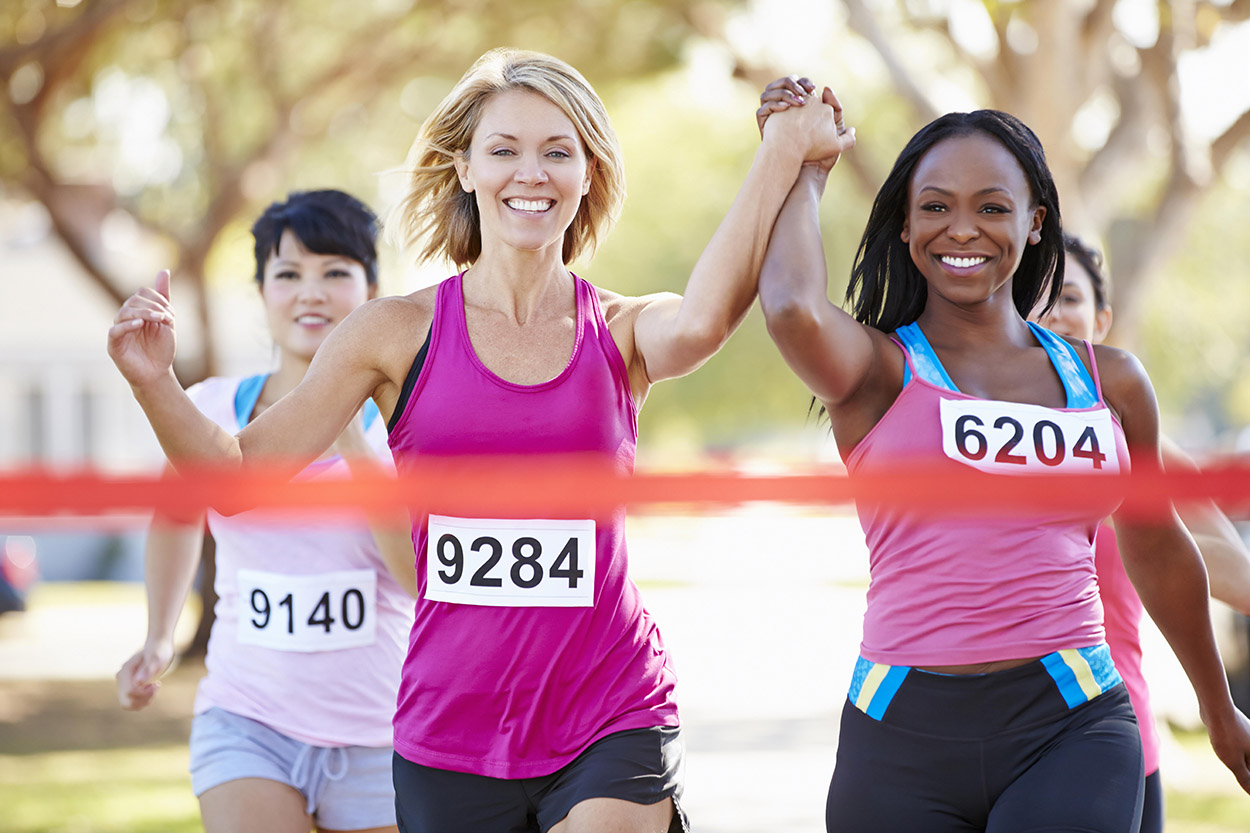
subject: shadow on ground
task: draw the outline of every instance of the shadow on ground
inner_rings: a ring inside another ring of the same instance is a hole
[[[205,671],[201,662],[184,662],[164,678],[161,690],[151,704],[141,712],[127,712],[118,707],[113,680],[0,680],[0,755],[27,755],[65,751],[88,751],[185,743],[189,735],[195,687]]]

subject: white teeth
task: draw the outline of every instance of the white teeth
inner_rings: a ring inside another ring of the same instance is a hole
[[[967,268],[975,266],[985,262],[989,258],[983,257],[958,257],[942,256],[941,261],[947,265],[956,268]]]
[[[323,324],[328,323],[329,319],[324,316],[313,314],[305,314],[297,317],[296,322],[302,324]]]
[[[550,208],[553,203],[553,200],[526,200],[514,198],[505,201],[507,205],[516,210],[535,212],[543,212]]]

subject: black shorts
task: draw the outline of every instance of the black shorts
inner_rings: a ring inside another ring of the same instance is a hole
[[[683,764],[683,750],[678,727],[655,727],[616,732],[595,742],[570,763],[550,775],[519,779],[504,779],[433,768],[411,762],[396,753],[392,759],[398,828],[403,833],[447,833],[451,831],[470,831],[474,833],[544,833],[565,817],[576,804],[591,798],[614,798],[640,804],[653,804],[672,797],[675,811],[668,833],[689,833],[689,823],[679,805]]]
[[[1143,798],[1143,756],[1136,720],[1124,686],[1100,648],[1060,652],[1017,668],[981,675],[943,675],[900,666],[876,666],[869,675],[859,674],[843,711],[836,765],[828,796],[826,823],[829,833],[894,833],[899,830],[932,833],[1017,833],[1065,830],[1116,833],[1139,830]]]

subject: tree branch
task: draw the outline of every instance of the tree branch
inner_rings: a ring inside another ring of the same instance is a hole
[[[120,289],[106,272],[100,263],[91,241],[83,233],[82,225],[73,221],[64,209],[66,204],[73,199],[73,195],[64,195],[65,187],[53,181],[39,159],[32,159],[23,184],[27,191],[46,208],[54,230],[59,238],[90,280],[102,290],[114,304],[120,307],[129,293]]]
[[[1081,171],[1078,179],[1079,187],[1091,212],[1101,212],[1103,219],[1116,209],[1109,197],[1127,173],[1136,170],[1142,156],[1146,150],[1146,135],[1151,123],[1150,99],[1137,83],[1116,74],[1113,84],[1113,90],[1120,107],[1120,114],[1105,143],[1090,158]]]
[[[923,122],[931,121],[940,115],[940,111],[921,89],[894,50],[890,40],[881,29],[871,11],[867,9],[862,0],[842,0],[848,12],[848,23],[850,28],[870,43],[884,62],[896,88],[911,105]]]
[[[1211,163],[1213,171],[1217,173],[1222,172],[1228,160],[1243,142],[1250,140],[1250,109],[1243,113],[1218,137],[1211,143]]]
[[[32,60],[37,60],[46,66],[58,66],[71,63],[76,67],[82,60],[84,50],[80,47],[84,40],[92,38],[95,32],[114,16],[122,11],[136,0],[97,0],[88,4],[72,21],[29,44],[8,45],[0,49],[0,76],[8,78],[17,67]]]
[[[1199,12],[1216,12],[1222,21],[1231,22],[1242,22],[1250,19],[1250,0],[1234,0],[1228,3],[1219,3],[1208,0],[1201,0],[1197,5]]]

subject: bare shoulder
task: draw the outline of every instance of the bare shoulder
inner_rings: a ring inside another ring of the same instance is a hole
[[[674,293],[664,292],[640,296],[627,296],[602,288],[596,287],[599,303],[609,327],[615,329],[618,325],[631,326],[641,311],[654,302],[666,299],[680,300],[680,296]]]
[[[1122,399],[1127,400],[1148,396],[1153,400],[1153,388],[1144,367],[1138,358],[1126,350],[1105,345],[1094,345],[1094,352],[1098,372],[1105,397],[1113,404]]]
[[[341,328],[344,337],[354,342],[363,353],[373,357],[377,365],[390,380],[401,379],[430,330],[434,312],[436,288],[431,287],[403,296],[387,296],[368,301],[352,312]]]
[[[431,321],[434,311],[437,287],[427,287],[409,294],[380,297],[370,300],[357,309],[361,312],[366,313],[375,324],[393,320],[397,323],[411,323],[422,318]]]
[[[1156,455],[1159,441],[1159,414],[1154,389],[1142,364],[1132,353],[1118,348],[1096,345],[1095,352],[1103,397],[1107,404],[1118,417],[1123,428],[1129,447],[1139,449],[1143,455]]]
[[[417,334],[423,340],[433,319],[436,288],[430,287],[407,295],[399,296],[389,296],[372,299],[354,310],[348,320],[353,323],[353,331],[374,339],[380,333],[385,333],[389,336],[398,336],[402,333],[406,335],[397,339],[402,342]]]
[[[667,292],[638,296],[626,296],[607,290],[596,288],[601,308],[610,333],[629,372],[631,386],[639,404],[643,401],[651,384],[643,359],[637,348],[636,329],[640,314],[653,305],[671,300],[674,307],[680,303],[682,296]]]

